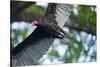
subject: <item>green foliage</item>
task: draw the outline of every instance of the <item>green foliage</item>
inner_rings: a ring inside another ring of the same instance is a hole
[[[79,57],[82,50],[82,41],[78,42],[76,38],[72,41],[73,42],[68,45],[68,49],[67,49],[63,58],[64,62],[64,63],[68,63],[75,62],[77,60],[78,60]]]
[[[33,4],[34,5],[32,5],[25,9],[30,12],[38,15],[39,13],[40,15],[44,13],[46,9],[44,7],[38,6],[37,6]]]
[[[85,30],[85,31],[91,32],[93,35],[95,34],[96,35],[96,6],[93,6],[93,5],[78,5],[77,7],[73,9],[73,10],[70,16],[70,18],[73,18],[71,19],[71,22],[73,22],[73,25],[75,25],[75,27],[77,28],[76,26],[78,25],[78,29],[80,27],[80,29],[85,29],[83,31]],[[76,24],[76,25],[75,25]]]
[[[49,52],[48,53],[49,56],[57,56],[55,57],[59,56],[57,51],[56,50],[52,48],[53,49]]]
[[[15,29],[11,31],[11,36],[12,34],[11,39],[13,41],[11,41],[14,47],[15,45],[16,47],[16,43],[17,44],[21,41],[17,41],[19,40],[19,36],[21,40],[24,40],[26,38],[28,31],[28,29],[22,29],[24,30],[18,29],[17,30]]]
[[[91,7],[87,5],[81,5],[83,6],[79,5],[78,8],[78,16],[81,23],[81,26],[87,26],[85,27],[90,28],[91,27],[95,29],[96,27],[96,8],[95,10],[96,7],[95,6],[91,6]]]

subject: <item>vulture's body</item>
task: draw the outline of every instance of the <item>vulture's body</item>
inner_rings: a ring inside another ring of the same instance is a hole
[[[50,3],[48,6],[47,10],[45,14],[41,20],[37,22],[40,22],[37,24],[37,28],[22,42],[17,45],[14,49],[12,49],[11,55],[12,55],[11,57],[12,61],[11,65],[14,66],[20,66],[31,65],[38,64],[38,60],[45,54],[50,47],[50,46],[53,42],[55,38],[61,38],[61,39],[63,38],[65,33],[63,31],[61,28],[65,25],[64,24],[67,20],[72,8],[72,5],[66,4],[60,4]]]

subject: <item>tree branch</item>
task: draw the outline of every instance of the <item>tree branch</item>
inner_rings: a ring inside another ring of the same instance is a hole
[[[11,12],[11,19],[10,17],[11,22],[17,19],[16,17],[17,17],[20,12],[21,12],[27,7],[35,3],[36,2],[31,2],[19,1],[10,1],[11,5],[10,4],[11,10],[10,8]]]
[[[78,17],[74,16],[73,16],[69,18],[71,19],[70,20],[66,22],[64,26],[66,26],[72,29],[74,29],[78,31],[84,31],[93,35],[96,35],[96,28],[92,27],[93,26],[89,26],[83,25],[85,26],[81,25],[81,23]]]

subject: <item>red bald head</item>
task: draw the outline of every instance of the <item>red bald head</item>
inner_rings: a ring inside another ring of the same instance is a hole
[[[37,26],[38,22],[39,21],[33,21],[32,24],[32,26]]]

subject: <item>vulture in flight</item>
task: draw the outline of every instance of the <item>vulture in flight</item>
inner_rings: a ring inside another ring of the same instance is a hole
[[[35,31],[32,32],[25,40],[20,43],[14,48],[11,51],[11,65],[14,66],[19,66],[34,65],[38,64],[38,61],[47,51],[49,49],[55,38],[63,39],[65,37],[65,33],[62,29],[62,28],[67,21],[70,14],[73,6],[69,4],[53,3],[49,3],[46,11],[43,17],[42,18],[42,19],[35,21],[32,22],[32,23],[33,26],[37,26],[35,30]]]

